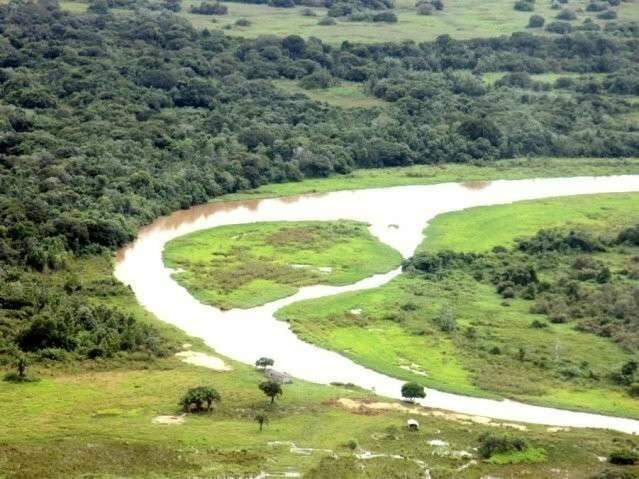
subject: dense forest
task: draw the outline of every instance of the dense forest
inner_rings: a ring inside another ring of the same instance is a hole
[[[77,15],[61,11],[55,0],[16,1],[0,6],[0,306],[7,342],[27,350],[59,348],[92,356],[115,350],[156,350],[150,332],[129,324],[119,311],[105,312],[82,303],[73,287],[42,293],[42,287],[29,272],[61,270],[70,257],[112,250],[132,239],[139,226],[160,215],[227,193],[264,184],[348,172],[355,168],[450,162],[480,162],[503,158],[544,155],[615,157],[639,156],[639,130],[613,118],[633,109],[626,97],[639,92],[639,28],[612,24],[606,31],[544,37],[523,33],[500,38],[459,41],[443,35],[432,43],[358,45],[345,42],[337,47],[296,36],[241,39],[194,28],[169,8],[137,9],[126,15],[112,14],[108,8],[90,8],[89,14]],[[276,79],[298,80],[306,88],[324,88],[345,81],[362,83],[370,94],[387,101],[387,107],[348,110],[312,101],[302,94],[288,94],[270,82]],[[534,81],[530,73],[571,72],[587,75],[580,79],[564,79],[551,86]],[[42,340],[44,326],[60,331],[62,339],[54,344]],[[497,70],[508,74],[491,86],[480,75]],[[110,324],[107,340],[91,329],[98,323]],[[21,328],[14,328],[16,318],[21,318]]]

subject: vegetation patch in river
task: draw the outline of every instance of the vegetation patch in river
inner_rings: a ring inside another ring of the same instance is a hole
[[[375,239],[364,224],[352,221],[337,221],[333,222],[284,222],[226,226],[194,233],[169,242],[164,252],[164,258],[167,265],[176,269],[175,279],[201,301],[224,309],[252,307],[294,294],[299,287],[316,284],[343,285],[352,283],[377,273],[387,272],[400,264],[401,259],[399,253]]]

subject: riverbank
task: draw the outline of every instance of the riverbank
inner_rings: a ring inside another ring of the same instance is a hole
[[[471,182],[481,181],[582,176],[601,176],[623,174],[639,174],[639,158],[572,158],[540,157],[503,160],[474,164],[460,164],[450,163],[438,165],[415,165],[407,167],[360,169],[345,175],[335,175],[327,178],[307,179],[297,182],[264,185],[256,189],[223,196],[212,201],[219,202],[280,197],[311,193],[324,193],[334,191],[414,185],[427,185],[450,182]]]
[[[72,365],[50,368],[34,367],[34,373],[43,379],[38,383],[23,385],[0,384],[0,401],[12,406],[0,421],[0,461],[2,473],[11,478],[96,476],[161,477],[217,476],[221,474],[254,475],[262,471],[277,474],[298,472],[308,477],[355,477],[384,478],[416,472],[408,462],[385,457],[362,459],[355,456],[363,451],[402,455],[409,449],[411,456],[426,461],[433,479],[449,477],[512,476],[525,472],[540,477],[585,478],[609,468],[602,460],[607,454],[631,440],[626,434],[597,430],[550,430],[546,427],[532,426],[516,434],[548,452],[545,462],[533,464],[490,464],[478,458],[460,459],[458,452],[475,448],[480,433],[494,431],[494,427],[456,422],[445,415],[424,419],[420,433],[408,434],[404,428],[408,413],[386,410],[374,413],[344,409],[336,401],[343,397],[368,400],[369,394],[345,388],[314,385],[297,380],[287,388],[263,433],[259,433],[251,417],[254,411],[264,407],[266,402],[256,386],[262,376],[249,367],[225,358],[234,367],[234,371],[218,373],[183,363],[176,358],[150,362],[114,364],[98,362],[94,372],[80,371],[89,365]],[[190,416],[179,427],[153,424],[154,417],[179,413],[176,401],[186,389],[201,384],[213,384],[224,395],[220,407],[212,415]],[[198,351],[208,351],[201,341],[159,321],[137,303],[129,289],[121,295],[99,299],[116,303],[163,330],[177,344],[190,341]],[[73,263],[70,267],[78,271],[94,271],[90,279],[96,283],[113,281],[106,260],[106,268]],[[309,454],[301,454],[291,446],[272,444],[293,441],[298,448],[316,448]],[[330,451],[338,456],[332,460]]]

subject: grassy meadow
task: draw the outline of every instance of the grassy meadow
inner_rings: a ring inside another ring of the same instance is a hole
[[[366,366],[403,379],[416,381],[432,387],[465,394],[510,397],[540,404],[602,412],[615,415],[639,417],[639,402],[621,389],[604,382],[581,379],[567,382],[557,372],[586,362],[598,377],[606,377],[625,362],[638,357],[608,339],[575,330],[571,324],[552,324],[548,328],[536,329],[529,326],[540,316],[530,313],[530,303],[519,298],[505,302],[491,286],[477,282],[469,274],[457,273],[452,277],[433,280],[405,274],[380,288],[292,304],[279,311],[278,318],[289,321],[296,333],[305,339],[341,353]],[[421,249],[432,250],[484,251],[498,245],[509,245],[515,237],[532,234],[544,227],[586,227],[595,231],[639,220],[639,194],[622,194],[563,198],[478,208],[442,215],[431,222]],[[434,324],[434,319],[444,307],[452,307],[460,331],[474,329],[478,338],[442,333]],[[610,252],[600,256],[620,269],[624,261]],[[516,361],[519,347],[525,348],[531,361]],[[362,309],[361,315],[352,314],[352,309]],[[495,347],[499,348],[499,355],[489,352]],[[538,367],[539,362],[550,366]]]
[[[496,246],[511,246],[515,238],[534,235],[541,228],[568,227],[586,227],[590,230],[603,232],[609,226],[628,224],[639,221],[639,195],[633,193],[618,194],[590,195],[519,202],[511,204],[488,207],[471,208],[438,216],[430,221],[424,232],[426,238],[419,247],[419,250],[435,251],[444,250],[481,252],[489,250]]]
[[[513,9],[514,0],[490,0],[486,2],[476,2],[469,0],[447,0],[443,11],[438,11],[430,16],[418,15],[413,0],[396,0],[394,10],[398,18],[398,23],[349,22],[339,18],[336,25],[321,26],[317,23],[328,11],[324,8],[310,8],[316,16],[308,16],[301,14],[307,7],[279,8],[263,5],[222,1],[228,8],[228,14],[219,16],[203,15],[190,13],[190,6],[200,4],[199,0],[186,0],[181,2],[182,8],[180,14],[198,28],[219,29],[230,35],[252,38],[262,35],[272,35],[283,36],[296,34],[306,38],[315,37],[332,44],[338,44],[344,41],[370,43],[410,40],[417,42],[430,41],[446,34],[458,39],[468,39],[480,37],[494,37],[520,31],[529,31],[542,34],[548,34],[542,29],[527,29],[528,19],[533,14],[540,14],[549,23],[554,20],[559,11],[550,8],[551,1],[541,1],[536,3],[534,12],[521,12]],[[587,0],[572,0],[568,6],[577,12],[577,19],[570,23],[579,26],[587,17],[602,25],[606,22],[596,18],[596,13],[586,12]],[[617,8],[620,21],[639,21],[639,2],[632,0],[621,3]],[[88,2],[73,0],[61,1],[62,8],[75,13],[85,12]],[[235,24],[238,19],[245,19],[250,22],[250,26],[239,26]],[[127,10],[115,9],[116,13],[125,14]]]
[[[224,309],[253,307],[294,294],[299,287],[315,284],[342,285],[352,283],[377,273],[387,272],[400,265],[401,259],[399,253],[380,242],[369,233],[365,224],[349,221],[330,222],[296,222],[266,223],[227,226],[198,232],[168,242],[164,252],[164,258],[167,265],[178,270],[174,275],[175,279],[201,301]]]
[[[280,89],[290,94],[302,94],[314,100],[336,106],[347,108],[363,108],[386,107],[388,103],[369,94],[365,90],[365,85],[361,83],[349,82],[343,82],[339,85],[323,89],[314,89],[308,90],[299,86],[297,81],[291,80],[274,80],[273,83]]]
[[[565,478],[582,478],[595,471],[607,468],[597,460],[622,445],[635,442],[629,436],[601,431],[576,430],[550,433],[543,427],[528,427],[525,431],[473,423],[467,418],[448,416],[431,416],[420,418],[422,426],[419,432],[408,432],[404,425],[410,413],[349,411],[335,402],[336,398],[367,399],[366,394],[337,387],[316,386],[298,381],[285,387],[284,396],[271,407],[256,386],[262,375],[250,368],[235,364],[235,371],[218,373],[168,359],[145,369],[119,370],[43,376],[41,382],[21,385],[5,384],[0,387],[0,400],[11,405],[0,419],[0,469],[4,478],[29,479],[35,477],[62,478],[164,477],[185,478],[247,477],[266,472],[275,475],[301,473],[306,477],[393,478],[421,476],[422,471],[412,460],[424,460],[433,478],[475,478],[487,475],[513,477],[526,472],[550,478],[558,469]],[[213,384],[221,393],[222,401],[212,414],[189,415],[180,425],[155,424],[153,420],[157,415],[178,414],[177,400],[186,389],[198,384]],[[487,431],[515,434],[530,443],[529,458],[521,465],[498,454],[488,461],[480,460],[473,451],[479,435]],[[402,455],[409,459],[374,458],[365,460],[354,457],[364,451]],[[266,410],[271,420],[260,433],[252,415],[258,410]],[[430,445],[431,440],[443,441],[445,446]],[[292,446],[315,450],[295,450]],[[538,449],[544,450],[540,460]]]
[[[399,19],[397,23],[350,22],[338,18],[337,24],[326,26],[318,25],[319,19],[326,15],[326,8],[312,8],[316,16],[301,15],[305,7],[285,8],[275,8],[270,6],[230,2],[223,2],[228,8],[228,14],[214,17],[189,13],[190,6],[198,0],[188,0],[183,3],[182,15],[199,28],[222,29],[226,34],[248,37],[271,34],[281,36],[295,34],[305,37],[315,37],[332,44],[344,41],[370,43],[410,40],[417,42],[430,41],[444,34],[460,39],[506,35],[519,31],[529,30],[538,33],[546,33],[541,29],[527,29],[528,19],[533,14],[543,15],[549,24],[560,11],[550,9],[551,1],[537,1],[534,12],[521,12],[513,9],[514,0],[490,0],[486,2],[477,2],[466,0],[446,0],[444,10],[436,12],[430,16],[418,15],[413,0],[396,0],[394,10]],[[639,19],[639,1],[623,2],[618,9],[620,21],[630,21]],[[573,0],[568,6],[578,11],[577,18],[572,24],[578,25],[588,18],[603,24],[593,13],[584,11],[588,3],[584,0]],[[234,23],[240,18],[249,20],[250,26],[238,26]]]

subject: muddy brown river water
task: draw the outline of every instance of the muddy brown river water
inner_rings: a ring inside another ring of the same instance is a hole
[[[287,323],[274,319],[274,313],[283,306],[301,300],[376,287],[386,283],[401,273],[399,269],[380,275],[376,275],[350,285],[338,287],[320,285],[302,288],[295,295],[254,308],[225,311],[200,303],[171,278],[171,271],[162,262],[162,250],[168,241],[194,231],[226,225],[270,221],[326,220],[349,219],[369,223],[371,233],[406,257],[410,256],[423,238],[422,231],[430,219],[442,213],[478,206],[502,204],[518,201],[572,195],[639,191],[639,175],[622,176],[565,178],[441,184],[422,186],[408,186],[301,195],[293,197],[205,204],[160,218],[140,231],[137,239],[118,253],[115,269],[115,277],[131,287],[139,302],[161,320],[179,327],[189,334],[200,338],[222,355],[249,364],[264,355],[273,358],[278,369],[298,378],[324,384],[333,382],[352,383],[387,397],[399,399],[402,381],[368,369],[335,352],[326,350],[300,340],[289,328]],[[497,400],[465,396],[427,389],[427,396],[420,404],[449,411],[498,419],[556,426],[606,428],[629,433],[639,433],[639,421],[629,419],[536,406],[508,400]]]

